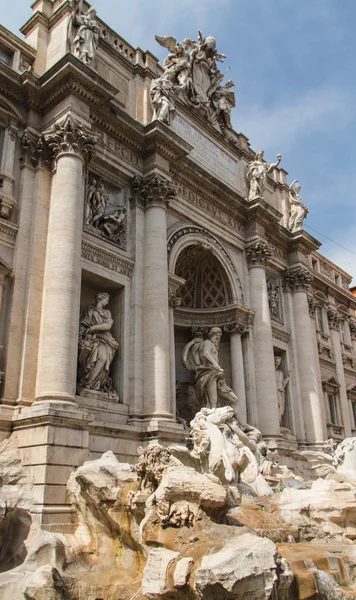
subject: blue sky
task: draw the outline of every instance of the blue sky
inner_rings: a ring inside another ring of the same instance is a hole
[[[278,151],[283,155],[282,166],[289,172],[289,181],[298,178],[302,186],[301,195],[310,212],[305,223],[306,230],[323,242],[322,252],[353,276],[356,285],[356,38],[356,0],[238,0],[129,0],[97,0],[94,4],[99,16],[131,44],[151,51],[163,61],[167,52],[154,41],[154,34],[173,35],[180,41],[185,37],[196,39],[197,28],[216,37],[219,51],[228,55],[224,65],[232,67],[227,77],[235,81],[236,107],[233,111],[233,127],[247,136],[254,150],[265,149],[265,159],[272,161]],[[31,15],[30,0],[15,0],[14,4],[0,0],[1,23],[15,33]],[[354,252],[349,253],[313,231],[318,231]]]

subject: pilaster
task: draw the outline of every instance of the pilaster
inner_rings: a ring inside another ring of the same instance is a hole
[[[328,321],[332,345],[334,350],[334,354],[336,366],[336,377],[340,385],[339,393],[341,414],[341,421],[344,428],[344,436],[348,437],[352,435],[350,419],[349,401],[347,397],[347,391],[344,370],[343,364],[341,343],[340,334],[340,325],[342,321],[342,317],[338,312],[335,307],[329,306],[327,312]]]

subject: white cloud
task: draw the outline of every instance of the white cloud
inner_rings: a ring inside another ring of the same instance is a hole
[[[296,94],[293,98],[285,99],[271,108],[263,107],[257,104],[253,104],[240,110],[235,117],[238,130],[246,132],[254,148],[260,147],[264,148],[279,145],[289,152],[304,136],[329,129],[337,119],[339,127],[351,119],[354,110],[353,105],[347,93],[334,87],[322,87],[310,90],[303,94]]]

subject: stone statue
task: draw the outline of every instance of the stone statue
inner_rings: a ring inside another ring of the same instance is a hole
[[[279,285],[268,279],[267,286],[269,306],[271,317],[275,319],[280,320],[281,316],[280,312],[280,298],[279,291],[280,289]]]
[[[341,483],[349,483],[354,486],[356,485],[356,437],[350,437],[345,439],[335,447],[333,440],[328,440],[324,445],[324,452],[316,451],[302,451],[301,454],[306,457],[318,477],[327,479],[331,479]]]
[[[227,129],[232,129],[231,118],[231,112],[232,108],[236,106],[235,99],[235,93],[231,91],[231,88],[234,87],[234,83],[232,80],[228,80],[223,86],[219,85],[212,91],[211,96],[211,100],[212,104],[216,111],[216,116],[219,122],[221,128],[224,132]]]
[[[110,375],[110,367],[115,353],[119,346],[118,342],[114,339],[110,332],[113,322],[110,311],[106,307],[109,301],[109,294],[105,293],[97,293],[95,297],[96,302],[85,309],[80,318],[79,331],[79,353],[78,358],[79,362],[78,377],[79,386],[105,393],[112,397],[118,397],[116,392],[113,387]]]
[[[282,154],[277,154],[277,162],[269,164],[263,160],[264,152],[260,151],[256,153],[256,159],[250,163],[247,169],[246,178],[249,184],[248,200],[251,201],[257,198],[262,198],[266,186],[267,178],[267,174],[272,172],[280,163],[282,158]]]
[[[104,235],[113,241],[120,242],[121,235],[125,228],[126,224],[126,206],[119,206],[116,211],[112,214],[104,214],[101,218],[98,224],[98,228],[102,231]]]
[[[290,379],[290,372],[288,372],[288,375],[285,379],[281,366],[281,357],[277,356],[275,358],[275,370],[277,393],[279,413],[280,423],[281,426],[285,410],[285,391]]]
[[[303,204],[301,196],[299,194],[301,187],[298,180],[294,180],[289,187],[289,200],[290,206],[289,213],[288,228],[292,233],[301,229],[303,225],[303,222],[309,212],[307,207]]]
[[[216,48],[216,40],[211,36],[203,37],[202,33],[198,30],[198,42],[186,37],[181,44],[172,36],[161,37],[156,35],[155,39],[160,45],[168,49],[169,53],[164,62],[164,72],[162,76],[151,83],[151,100],[154,111],[153,119],[158,119],[170,126],[175,114],[175,105],[178,98],[183,102],[200,111],[213,125],[217,124],[223,134],[232,129],[231,122],[231,110],[235,105],[235,94],[230,90],[235,84],[230,80],[221,86],[224,76],[217,67],[217,62],[223,62],[226,56],[218,52]]]
[[[210,408],[216,408],[219,403],[223,405],[229,404],[237,415],[238,409],[238,399],[232,390],[226,383],[223,370],[218,363],[218,353],[220,341],[222,333],[221,329],[215,326],[209,331],[207,339],[195,338],[184,347],[182,358],[182,362],[186,369],[195,373],[195,386],[196,396],[201,405]]]
[[[90,64],[94,57],[99,43],[100,29],[96,17],[96,10],[91,6],[86,12],[83,7],[83,0],[72,0],[72,13],[70,23],[69,39],[72,40],[75,55],[86,64]],[[76,33],[73,35],[73,30]]]

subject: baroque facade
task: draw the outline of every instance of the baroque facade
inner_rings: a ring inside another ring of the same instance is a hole
[[[233,131],[230,118],[235,102],[232,81],[225,82],[217,64],[227,58],[217,51],[215,39],[198,32],[198,40],[155,37],[169,52],[162,68],[152,54],[130,46],[82,2],[38,0],[32,5],[33,15],[23,27],[24,41],[0,27],[0,242],[1,376],[0,439],[15,435],[26,465],[32,470],[38,498],[38,514],[43,526],[70,522],[71,514],[66,495],[66,482],[70,471],[90,456],[95,458],[110,449],[123,461],[135,462],[139,444],[183,442],[186,425],[205,402],[214,404],[222,394],[238,412],[240,420],[260,429],[270,448],[277,449],[288,466],[302,462],[298,450],[320,447],[329,436],[339,441],[356,433],[356,299],[349,291],[350,277],[318,252],[320,243],[301,228],[308,211],[302,200],[297,179],[289,185],[280,154],[272,164],[250,147],[246,137]],[[200,376],[206,353],[215,352],[215,393],[206,373]]]

